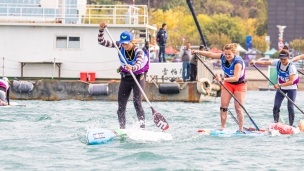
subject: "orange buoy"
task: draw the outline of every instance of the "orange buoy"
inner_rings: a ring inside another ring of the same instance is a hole
[[[301,120],[298,125],[298,126],[300,130],[300,131],[304,132],[304,120]]]

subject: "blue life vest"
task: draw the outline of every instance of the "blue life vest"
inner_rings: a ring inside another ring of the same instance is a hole
[[[126,63],[132,66],[134,66],[136,63],[137,56],[138,52],[142,51],[143,53],[143,61],[142,61],[140,69],[137,69],[139,70],[132,72],[136,75],[146,72],[149,68],[149,60],[147,56],[143,51],[142,49],[137,48],[135,51],[134,57],[133,60],[129,61],[130,60],[126,58],[125,50],[122,46],[120,50],[121,51],[121,55],[122,53],[124,60],[125,58]],[[119,57],[121,64],[121,70],[124,72],[129,73],[129,71],[124,68],[125,64],[125,63],[122,58],[121,60],[120,54]]]
[[[293,64],[292,62],[289,63],[286,69],[286,71],[284,71],[280,69],[281,64],[281,60],[280,62],[279,60],[276,66],[276,68],[278,76],[278,82],[281,84],[286,82],[289,81],[290,77],[290,69]],[[297,84],[299,81],[299,77],[297,76],[298,77],[294,80],[293,84]]]
[[[228,82],[232,84],[237,84],[242,83],[245,78],[245,65],[243,59],[239,56],[235,56],[230,66],[228,67],[225,66],[226,61],[225,56],[226,55],[222,55],[221,59],[222,67],[223,70],[226,77],[233,77],[234,75],[234,69],[236,62],[237,61],[241,61],[242,68],[239,79],[237,82]]]

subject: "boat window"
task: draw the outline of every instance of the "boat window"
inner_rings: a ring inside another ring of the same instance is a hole
[[[67,37],[65,36],[57,36],[56,39],[56,48],[67,48]]]
[[[80,47],[80,37],[69,37],[68,49],[69,48],[75,48],[79,49]]]

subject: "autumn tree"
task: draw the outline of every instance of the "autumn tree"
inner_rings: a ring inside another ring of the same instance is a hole
[[[304,40],[300,38],[301,39],[295,39],[290,42],[290,46],[295,50],[299,52],[304,53]]]
[[[216,47],[218,49],[222,49],[225,45],[230,43],[232,42],[230,38],[226,35],[223,33],[219,33],[221,34],[209,34],[208,37],[208,42],[210,43],[210,47]]]
[[[265,36],[253,36],[252,39],[252,46],[254,47],[260,51],[265,52],[267,50],[268,46],[267,42],[265,40]]]

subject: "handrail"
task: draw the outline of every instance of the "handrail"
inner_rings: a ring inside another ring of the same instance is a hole
[[[32,4],[14,4],[0,3],[0,22],[4,20],[12,22],[25,21],[31,22],[33,21],[37,21],[49,23],[76,24],[98,24],[101,20],[106,20],[108,24],[148,24],[148,11],[146,5],[79,5],[73,4],[59,5],[55,7],[42,7]]]

